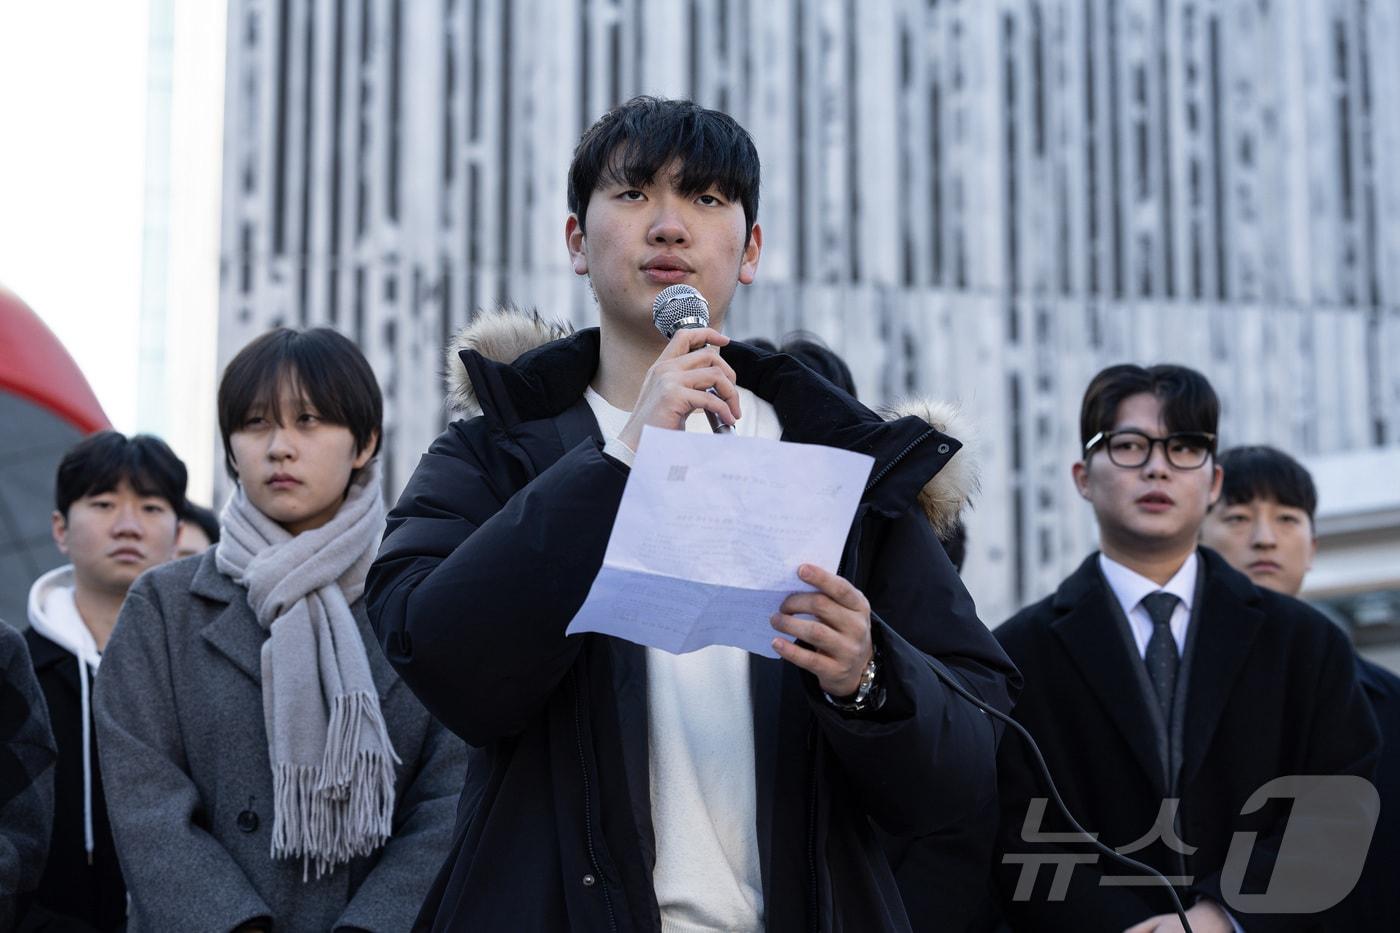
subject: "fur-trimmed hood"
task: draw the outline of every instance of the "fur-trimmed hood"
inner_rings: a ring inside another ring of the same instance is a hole
[[[574,328],[566,322],[544,320],[538,311],[507,307],[481,314],[457,334],[446,350],[446,375],[447,407],[456,416],[470,418],[482,411],[459,353],[468,348],[499,363],[511,363],[528,351],[571,334]],[[936,534],[944,538],[953,530],[980,487],[978,439],[974,423],[961,406],[954,402],[915,398],[879,411],[888,420],[906,416],[918,417],[937,430],[958,440],[964,445],[943,468],[926,483],[919,494],[919,502]]]
[[[448,410],[454,415],[469,418],[481,413],[481,407],[460,356],[463,350],[471,349],[496,362],[510,363],[528,351],[571,334],[574,327],[564,322],[544,320],[537,310],[524,310],[512,306],[482,313],[457,333],[446,350],[446,385]]]
[[[981,489],[979,436],[975,423],[959,403],[928,398],[910,398],[879,412],[888,419],[909,416],[920,418],[938,431],[962,442],[963,446],[938,473],[925,484],[919,494],[919,502],[936,534],[945,540],[955,529],[963,513]]]

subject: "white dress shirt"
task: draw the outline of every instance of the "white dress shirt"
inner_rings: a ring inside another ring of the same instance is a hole
[[[1153,623],[1142,601],[1145,596],[1158,592],[1167,592],[1179,597],[1170,621],[1170,629],[1176,644],[1179,658],[1184,655],[1185,641],[1195,595],[1199,562],[1197,552],[1193,550],[1177,572],[1165,584],[1160,585],[1100,553],[1099,560],[1102,572],[1129,621],[1133,636],[1140,656],[1145,658],[1146,649],[1153,630]]]

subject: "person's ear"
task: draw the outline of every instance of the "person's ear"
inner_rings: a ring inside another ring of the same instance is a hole
[[[762,230],[760,225],[755,222],[744,250],[737,280],[742,284],[749,285],[755,280],[762,246]]]
[[[588,274],[587,249],[586,238],[582,227],[582,223],[576,214],[570,212],[565,225],[566,244],[570,257],[571,265],[575,274],[580,276]]]
[[[67,525],[64,515],[58,510],[53,510],[51,518],[51,527],[53,538],[58,549],[62,553],[66,555],[68,552],[66,545]]]
[[[1221,495],[1223,487],[1223,478],[1224,472],[1222,467],[1212,459],[1212,475],[1211,486],[1208,499],[1208,510],[1217,503]]]
[[[170,539],[168,551],[164,558],[166,560],[172,560],[176,558],[178,554],[178,547],[181,534],[186,524],[185,520],[177,518],[175,523],[174,532]]]
[[[362,449],[358,451],[353,461],[353,469],[357,470],[363,468],[373,457],[375,452],[379,437],[378,431],[373,431]]]
[[[1087,461],[1077,461],[1072,466],[1072,477],[1079,495],[1086,500],[1089,500],[1088,487],[1088,466]]]

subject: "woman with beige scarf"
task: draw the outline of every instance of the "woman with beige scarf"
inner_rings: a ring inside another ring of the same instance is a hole
[[[228,364],[218,392],[219,417],[227,464],[238,485],[223,511],[218,548],[148,573],[133,586],[105,656],[95,692],[99,745],[117,850],[131,896],[129,930],[298,931],[408,929],[447,846],[466,759],[460,741],[434,721],[386,664],[367,624],[361,593],[385,523],[378,461],[382,401],[373,373],[357,347],[333,330],[280,330],[254,340]]]

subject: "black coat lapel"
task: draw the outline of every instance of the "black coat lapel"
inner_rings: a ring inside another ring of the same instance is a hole
[[[1158,792],[1166,793],[1164,769],[1157,748],[1157,733],[1135,672],[1135,659],[1129,656],[1107,601],[1113,597],[1099,574],[1095,553],[1057,591],[1054,605],[1057,612],[1063,612],[1050,626],[1109,718],[1113,721],[1143,772]]]
[[[1244,576],[1231,568],[1214,552],[1201,548],[1200,571],[1206,575],[1201,605],[1195,618],[1198,629],[1192,657],[1183,744],[1183,760],[1180,787],[1185,789],[1201,765],[1238,677],[1265,620],[1254,585]]]

